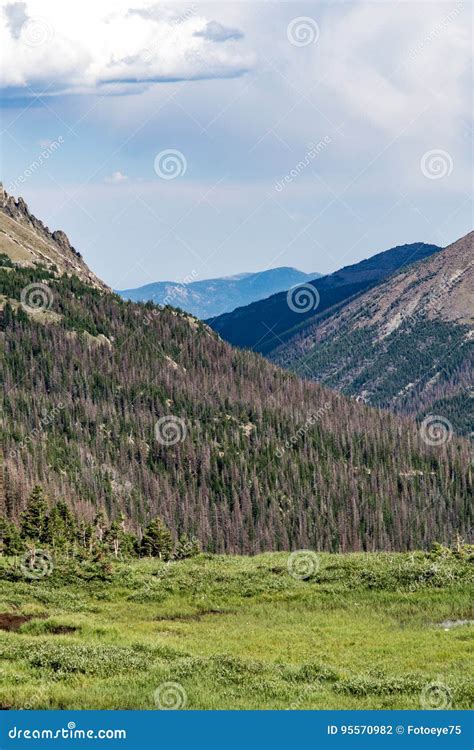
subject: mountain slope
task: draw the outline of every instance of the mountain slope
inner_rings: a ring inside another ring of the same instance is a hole
[[[2,257],[0,275],[5,302],[2,315],[4,350],[1,433],[4,453],[4,491],[0,499],[0,512],[17,519],[32,486],[39,481],[51,498],[66,500],[82,517],[91,520],[100,508],[112,519],[122,515],[137,530],[156,513],[176,532],[197,535],[205,549],[232,552],[309,547],[325,550],[412,549],[468,532],[472,525],[469,506],[471,474],[469,442],[456,438],[431,446],[412,420],[380,412],[283,371],[253,353],[233,349],[204,324],[176,310],[132,303],[75,278],[32,266],[22,267]],[[25,289],[41,289],[46,309],[29,304]]]
[[[308,325],[296,336],[270,355],[274,362],[375,405],[410,414],[423,414],[430,410],[443,415],[460,431],[468,434],[472,429],[472,401],[469,397],[469,388],[474,384],[472,362],[474,347],[474,286],[473,245],[474,233],[470,233],[440,252],[399,272],[324,320]]]
[[[0,253],[5,253],[15,262],[22,266],[31,266],[40,263],[47,268],[56,272],[60,275],[64,273],[73,274],[86,283],[97,288],[105,290],[109,288],[97,277],[92,273],[83,260],[81,255],[71,246],[65,233],[61,231],[51,232],[43,223],[30,213],[28,207],[21,197],[17,200],[8,195],[0,182]]]
[[[422,243],[416,243],[393,248],[356,264],[342,268],[334,273],[312,282],[304,288],[302,298],[298,300],[296,288],[293,292],[275,294],[266,300],[260,301],[220,316],[216,319],[206,321],[223,338],[233,344],[266,354],[276,348],[296,332],[297,328],[335,305],[344,303],[352,297],[367,290],[403,266],[438,252],[442,248]]]
[[[151,301],[158,305],[168,304],[182,309],[202,319],[216,316],[257,300],[263,299],[277,292],[288,289],[292,285],[317,278],[320,274],[307,274],[294,268],[282,267],[256,273],[246,273],[234,276],[182,283],[165,281],[152,283],[135,289],[116,291],[122,298],[137,302],[142,301]]]

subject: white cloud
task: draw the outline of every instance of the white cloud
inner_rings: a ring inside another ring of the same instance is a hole
[[[239,39],[243,37],[243,34],[240,30],[232,28],[228,28],[215,21],[211,21],[206,24],[204,29],[194,32],[194,37],[201,37],[216,42],[224,42],[233,39]]]
[[[2,0],[0,18],[0,43],[3,59],[0,74],[0,87],[26,93],[46,90],[50,93],[78,92],[125,93],[155,82],[235,77],[249,70],[255,63],[255,56],[243,48],[239,41],[243,35],[239,29],[225,27],[217,21],[201,15],[195,4],[177,11],[150,4],[142,8],[129,8],[130,0],[87,0],[81,3],[66,3],[55,0],[28,0],[20,2]]]
[[[442,91],[447,98],[433,125],[464,115],[469,117],[470,103],[463,95],[465,84],[463,77],[469,68],[471,40],[468,4],[462,1],[450,3],[416,3],[358,4],[328,23],[327,33],[321,33],[319,52],[323,61],[324,83],[355,117],[360,118],[389,133],[396,134],[419,112],[433,104],[433,96]]]
[[[112,184],[116,184],[124,182],[128,180],[128,176],[124,174],[119,171],[115,171],[109,176],[105,177],[104,181],[107,183]]]

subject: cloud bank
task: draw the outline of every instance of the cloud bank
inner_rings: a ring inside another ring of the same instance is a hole
[[[13,95],[33,93],[87,93],[95,90],[103,94],[132,93],[152,83],[234,77],[242,75],[255,65],[255,56],[244,49],[242,30],[228,28],[216,20],[203,15],[195,4],[172,9],[157,4],[132,8],[124,0],[78,3],[66,3],[55,0],[14,0],[2,3],[0,17],[0,45],[4,56],[0,74],[0,88]]]

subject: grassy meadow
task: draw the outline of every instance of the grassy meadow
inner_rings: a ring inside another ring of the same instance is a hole
[[[56,561],[52,574],[38,580],[25,580],[14,558],[0,558],[0,704],[3,708],[124,709],[186,708],[191,709],[351,709],[468,708],[473,704],[472,641],[472,559],[447,552],[440,554],[417,553],[319,554],[308,578],[302,579],[289,574],[287,553],[271,553],[250,557],[200,555],[191,559],[168,563],[152,559],[96,565],[74,561]]]

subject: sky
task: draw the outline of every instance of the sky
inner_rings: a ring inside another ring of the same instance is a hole
[[[140,0],[17,0],[0,2],[1,178],[7,191],[26,200],[32,211],[52,229],[64,229],[94,272],[115,289],[131,288],[158,280],[197,280],[284,266],[325,274],[399,244],[422,241],[446,246],[472,229],[472,81],[470,69],[472,10],[470,2],[277,2],[159,3]]]

